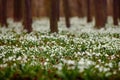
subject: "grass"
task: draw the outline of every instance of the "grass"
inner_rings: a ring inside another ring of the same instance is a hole
[[[68,29],[62,30],[61,28],[58,34],[54,33],[52,34],[48,32],[35,31],[35,30],[29,34],[28,34],[24,31],[20,31],[22,27],[15,28],[20,25],[13,24],[6,28],[0,28],[0,80],[119,80],[120,78],[120,32],[118,32],[120,29],[116,28],[106,27],[106,29],[96,30],[93,29],[90,24],[86,24],[86,26],[80,26],[72,24],[74,26],[78,26],[77,28],[66,30]],[[38,27],[43,26],[40,22],[40,24],[35,23]]]

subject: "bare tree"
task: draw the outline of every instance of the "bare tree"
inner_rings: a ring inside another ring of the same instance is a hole
[[[100,28],[104,27],[107,21],[107,1],[105,0],[94,0],[95,8],[95,28]]]
[[[120,0],[118,0],[118,7],[119,9],[118,14],[119,12],[118,18],[120,21]]]
[[[0,0],[0,8],[1,6],[0,10],[1,8],[0,13],[0,20],[1,26],[6,26],[6,28],[8,24],[7,23],[7,0]]]
[[[57,9],[58,7],[57,3],[58,5],[58,0],[51,0],[50,5],[50,10],[51,8],[50,13],[50,27],[51,33],[58,32],[58,22],[57,24],[58,20],[58,12],[55,11],[59,11]]]
[[[45,12],[47,17],[50,17],[51,8],[50,10],[51,6],[50,8],[51,2],[51,0],[44,0],[44,4]]]
[[[21,21],[22,19],[22,0],[14,0],[14,21]]]
[[[72,25],[70,25],[70,20],[71,14],[69,2],[68,0],[63,0],[63,4],[65,17],[66,25],[68,28]]]
[[[25,12],[24,15],[24,30],[25,28],[28,32],[29,34],[32,30],[32,13],[31,9],[32,11],[31,6],[31,0],[24,0],[25,5],[24,8],[25,8],[24,11]]]
[[[59,22],[60,12],[60,0],[58,0],[56,4],[56,9],[57,7],[56,11],[57,9],[56,14],[57,12],[57,18]]]
[[[91,22],[92,20],[92,12],[91,5],[92,7],[91,3],[91,0],[87,0],[87,22]]]
[[[119,12],[119,8],[120,10],[119,5],[119,0],[113,0],[113,21],[114,25],[118,25]]]
[[[84,17],[83,7],[83,3],[82,0],[77,0],[77,9],[78,17]]]

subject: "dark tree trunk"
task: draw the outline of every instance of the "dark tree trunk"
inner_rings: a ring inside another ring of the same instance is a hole
[[[79,18],[84,17],[83,9],[82,0],[77,0],[77,9],[78,17],[81,17]]]
[[[66,25],[68,28],[72,25],[70,25],[70,20],[71,14],[69,2],[68,0],[63,0],[63,4],[65,17]]]
[[[92,7],[91,3],[91,0],[87,0],[87,22],[91,22],[92,20],[92,12],[91,5]]]
[[[56,10],[57,16],[58,21],[59,21],[60,13],[60,0],[57,0],[56,6],[57,10],[56,8],[57,12]]]
[[[119,0],[113,0],[113,21],[114,25],[118,25],[119,12]]]
[[[0,1],[0,26],[2,23],[2,5],[1,0]]]
[[[118,12],[119,16],[118,14],[119,21],[120,19],[120,0],[118,2],[118,6],[119,10]]]
[[[51,11],[50,9],[50,27],[51,33],[58,32],[58,23],[57,25],[58,17],[58,12],[56,12],[58,7],[57,3],[58,5],[58,0],[51,0],[50,7]]]
[[[106,0],[94,0],[95,8],[95,28],[100,28],[104,27],[107,21],[107,4]]]
[[[22,17],[22,0],[14,0],[14,21],[21,21]]]
[[[32,11],[31,6],[31,0],[24,0],[25,5],[25,9],[24,13],[25,11],[24,16],[24,28],[27,29],[27,30],[29,34],[32,30],[32,13],[31,9]]]
[[[6,26],[7,28],[7,0],[1,0],[0,5],[1,9],[0,12],[0,20],[1,26]]]
[[[44,0],[44,4],[46,16],[49,17],[50,17],[51,9],[50,10],[51,0]]]

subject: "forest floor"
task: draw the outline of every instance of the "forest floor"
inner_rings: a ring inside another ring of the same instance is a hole
[[[44,18],[45,19],[35,20],[33,23],[33,32],[32,32],[28,34],[23,28],[21,24],[22,23],[15,23],[11,20],[9,18],[8,22],[9,24],[8,28],[2,27],[0,27],[0,80],[119,80],[120,78],[120,26],[113,26],[111,22],[111,18],[108,23],[109,24],[106,24],[105,28],[99,29],[94,29],[94,22],[90,23],[86,23],[86,19],[72,18],[71,21],[71,28],[66,28],[65,26],[64,19],[61,18],[59,24],[59,32],[57,33],[50,33],[49,30],[49,23],[48,19]]]

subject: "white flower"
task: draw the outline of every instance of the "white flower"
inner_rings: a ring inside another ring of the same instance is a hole
[[[53,66],[53,67],[59,69],[57,70],[62,70],[62,68],[63,64],[61,63],[58,64]]]
[[[111,76],[113,74],[110,72],[108,72],[104,75],[107,77]]]
[[[17,48],[17,47],[13,49],[13,52],[17,52],[17,51],[21,50],[21,48]]]
[[[108,72],[110,69],[111,68],[103,68],[103,72]]]
[[[116,70],[115,72],[114,70],[113,74],[117,74]]]
[[[114,64],[110,63],[107,65],[111,68],[114,66],[112,65]]]
[[[48,57],[46,60],[47,61],[49,61]]]
[[[46,62],[44,62],[44,66],[45,66],[49,63]]]
[[[22,60],[22,57],[20,56],[15,60]]]
[[[30,56],[32,57],[30,58],[35,59],[35,56],[33,55]]]
[[[69,65],[74,65],[75,63],[76,62],[72,60],[68,60],[67,63]]]
[[[16,67],[16,63],[14,63],[13,66]]]
[[[0,64],[0,68],[4,68],[8,66],[7,65],[6,63],[4,64]]]
[[[97,69],[99,69],[99,72],[103,72],[104,68],[101,66]]]
[[[120,61],[118,64],[118,67],[120,67]]]
[[[64,63],[68,65],[75,65],[75,61],[71,60],[61,59],[63,62]]]
[[[11,61],[13,58],[13,56],[11,56],[7,58],[9,59],[7,60]]]
[[[98,58],[101,54],[100,53],[96,53],[96,55]]]

